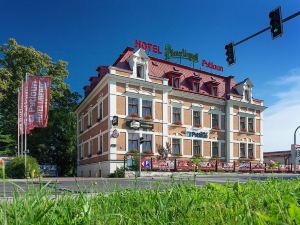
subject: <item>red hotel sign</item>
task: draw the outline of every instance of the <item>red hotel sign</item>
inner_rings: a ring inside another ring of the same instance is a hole
[[[140,40],[135,40],[135,47],[144,49],[145,50],[149,50],[147,51],[153,52],[158,54],[162,54],[162,52],[160,50],[160,46],[145,42],[139,41]]]
[[[204,58],[202,61],[202,66],[205,66],[209,68],[223,72],[223,70],[224,70],[222,66],[219,66],[212,63],[214,62],[207,62]]]

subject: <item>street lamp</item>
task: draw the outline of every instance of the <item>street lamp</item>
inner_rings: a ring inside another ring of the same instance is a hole
[[[294,152],[295,156],[294,160],[295,158],[294,163],[294,173],[296,173],[296,164],[297,160],[296,147],[297,142],[296,139],[296,135],[297,131],[300,127],[300,126],[298,126],[295,131],[294,134],[294,151],[295,153]]]

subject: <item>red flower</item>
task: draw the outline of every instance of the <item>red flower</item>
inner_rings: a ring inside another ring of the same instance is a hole
[[[132,117],[138,117],[138,114],[137,113],[133,113],[129,115]]]

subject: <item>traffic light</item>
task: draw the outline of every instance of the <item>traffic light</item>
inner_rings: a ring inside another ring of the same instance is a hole
[[[118,116],[113,116],[112,123],[113,126],[118,126]]]
[[[144,143],[144,138],[142,137],[139,138],[139,143],[142,144]]]
[[[271,34],[273,39],[274,39],[279,36],[282,36],[283,30],[281,16],[281,9],[280,7],[274,10],[269,13],[270,23]]]
[[[234,49],[234,45],[232,41],[231,43],[230,43],[225,46],[226,52],[226,60],[229,66],[235,63],[236,62],[235,58]]]

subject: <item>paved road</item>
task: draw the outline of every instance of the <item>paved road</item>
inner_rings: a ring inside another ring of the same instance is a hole
[[[197,175],[195,179],[193,176],[183,176],[175,175],[172,179],[168,177],[158,177],[130,178],[56,178],[43,178],[43,185],[50,181],[47,187],[50,190],[56,190],[60,193],[66,192],[77,193],[80,191],[87,193],[102,192],[107,192],[129,188],[140,188],[145,189],[163,187],[172,183],[173,182],[179,183],[180,182],[188,182],[195,183],[198,187],[208,182],[218,183],[223,184],[227,182],[234,182],[238,181],[243,183],[250,179],[263,181],[264,180],[271,177],[281,179],[300,179],[300,174],[234,174],[229,174]],[[25,191],[31,190],[33,195],[38,188],[39,190],[40,184],[37,180],[27,180],[24,179],[20,180],[12,180],[0,181],[0,197],[12,197],[14,192],[26,193]]]

